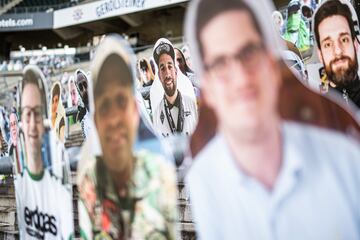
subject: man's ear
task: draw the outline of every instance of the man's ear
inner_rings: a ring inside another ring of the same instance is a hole
[[[324,66],[323,57],[320,49],[318,47],[317,52],[317,54],[320,61]]]

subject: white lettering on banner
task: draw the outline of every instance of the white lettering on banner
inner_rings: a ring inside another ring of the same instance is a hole
[[[107,18],[114,17],[137,12],[151,9],[182,3],[190,0],[100,0],[98,1],[94,1],[76,6],[58,10],[54,11],[54,23],[53,27],[56,29],[74,25],[81,24],[89,22],[96,21]]]
[[[80,21],[78,20],[82,19],[83,13],[82,9],[75,9],[73,15],[73,19],[76,21]]]
[[[143,8],[145,1],[146,0],[111,0],[103,3],[96,7],[96,13],[97,17],[101,17],[112,11],[122,8],[128,8],[132,7]]]
[[[33,24],[33,19],[30,18],[26,19],[14,19],[10,18],[8,19],[4,19],[0,20],[0,28],[20,27],[28,26],[32,26]]]

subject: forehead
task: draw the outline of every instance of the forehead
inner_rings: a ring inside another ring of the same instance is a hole
[[[86,77],[81,73],[79,74],[78,74],[77,78],[78,82],[86,81]]]
[[[114,81],[108,81],[102,86],[103,88],[103,90],[101,94],[95,97],[95,102],[103,101],[103,100],[116,98],[116,97],[120,95],[128,97],[132,97],[133,96],[133,92],[131,86],[127,85],[123,85],[114,79]]]
[[[200,40],[202,44],[205,58],[213,58],[221,55],[225,55],[232,54],[239,49],[252,42],[257,42],[261,41],[261,37],[256,29],[252,18],[251,17],[250,13],[244,10],[231,10],[222,13],[211,19],[200,32]],[[228,27],[234,24],[236,23],[236,28]]]
[[[14,113],[10,114],[10,118],[9,116],[11,122],[16,121],[16,117]]]
[[[22,101],[21,99],[22,104],[20,105],[24,106],[25,104],[31,106],[36,106],[41,105],[41,98],[40,89],[35,84],[31,83],[25,85],[22,94]]]
[[[173,63],[173,60],[171,56],[167,54],[162,54],[159,59],[159,67],[162,63],[163,64],[170,62]]]
[[[329,37],[331,38],[335,38],[342,33],[347,33],[351,34],[350,28],[348,23],[345,17],[340,15],[335,15],[326,18],[321,21],[318,28],[320,41],[325,38]]]

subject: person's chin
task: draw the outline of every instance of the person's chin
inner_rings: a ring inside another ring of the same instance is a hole
[[[39,146],[40,144],[40,140],[36,138],[30,138],[29,141],[30,144],[29,145],[33,148],[35,148]]]
[[[117,134],[112,137],[108,139],[107,144],[107,148],[110,152],[114,152],[115,153],[123,151],[123,149],[129,148],[129,146],[127,138],[121,134]]]

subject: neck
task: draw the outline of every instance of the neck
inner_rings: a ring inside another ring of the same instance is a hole
[[[132,156],[130,156],[131,159],[125,161],[123,161],[127,163],[121,171],[117,171],[109,170],[110,174],[111,177],[115,185],[116,189],[120,192],[126,189],[127,185],[130,180],[131,177],[134,170],[134,157]]]
[[[56,115],[55,113],[52,117],[52,125],[54,128],[55,125]]]
[[[280,171],[281,163],[281,154],[282,148],[281,137],[279,128],[280,126],[279,122],[274,122],[274,124],[269,124],[266,126],[257,129],[255,135],[251,138],[244,139],[241,135],[234,133],[234,131],[223,132],[225,138],[229,145],[230,150],[239,166],[242,170],[246,174],[255,178],[264,185],[267,189],[271,190],[273,187]]]
[[[177,89],[173,96],[171,96],[171,97],[166,94],[165,95],[166,98],[169,103],[173,105],[174,104],[178,94],[178,90]]]
[[[41,156],[41,152],[38,154],[27,154],[27,166],[29,170],[32,174],[40,174],[43,170],[43,164]]]

